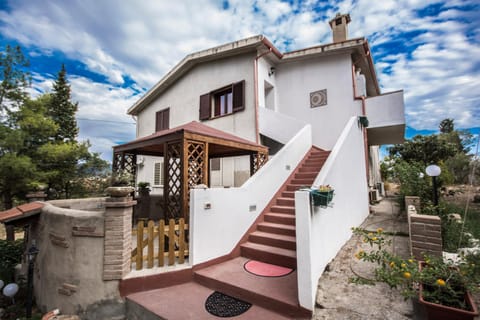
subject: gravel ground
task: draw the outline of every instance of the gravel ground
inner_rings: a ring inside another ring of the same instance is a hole
[[[373,279],[372,264],[357,260],[353,255],[360,250],[368,250],[369,245],[362,242],[359,236],[352,236],[328,267],[319,282],[315,313],[313,319],[317,320],[324,319],[347,319],[351,320],[362,319],[387,319],[394,320],[413,319],[415,312],[411,300],[406,301],[396,290],[390,290],[388,286],[382,283],[371,285],[350,283],[349,279],[356,276]],[[401,215],[393,199],[385,199],[371,208],[371,213],[361,226],[366,229],[375,230],[380,226],[386,231],[400,231],[406,235],[408,228],[405,215]],[[391,249],[397,254],[409,257],[408,238],[404,235],[392,237],[392,244]]]

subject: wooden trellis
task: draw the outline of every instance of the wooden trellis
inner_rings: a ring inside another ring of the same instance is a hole
[[[251,162],[251,173],[252,175],[258,171],[268,160],[268,155],[267,153],[263,153],[257,152],[259,153],[252,154],[250,164]]]
[[[181,141],[172,143],[168,143],[166,148],[165,169],[166,178],[165,180],[164,199],[166,206],[166,216],[169,218],[178,218],[183,216],[182,195],[183,197],[182,174],[182,158]]]

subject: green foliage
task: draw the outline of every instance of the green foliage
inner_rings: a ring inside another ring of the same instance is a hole
[[[464,299],[464,294],[466,290],[472,291],[476,290],[480,282],[478,267],[473,264],[479,261],[478,255],[467,257],[455,266],[452,261],[445,261],[441,258],[431,257],[425,256],[422,266],[414,259],[405,259],[393,254],[386,249],[390,241],[386,239],[382,230],[380,229],[375,233],[359,228],[353,228],[353,232],[361,237],[364,243],[368,243],[371,249],[367,251],[362,250],[356,253],[355,257],[360,260],[369,262],[374,265],[375,281],[387,283],[390,288],[400,290],[400,293],[406,298],[417,296],[417,284],[421,283],[424,287],[423,298],[427,301],[462,309],[467,309]]]
[[[49,198],[67,198],[73,195],[85,196],[89,191],[100,188],[106,179],[105,174],[108,170],[108,163],[104,161],[96,154],[92,154],[87,150],[90,146],[88,142],[81,143],[76,140],[78,129],[75,116],[79,104],[71,102],[71,90],[67,81],[65,66],[62,67],[54,84],[52,93],[42,95],[35,99],[29,99],[25,90],[28,84],[28,62],[24,57],[19,47],[14,48],[7,46],[4,52],[0,53],[0,117],[0,166],[0,190],[3,200],[3,209],[9,209],[13,204],[15,200],[23,201],[26,194],[41,185],[47,186]],[[99,174],[95,188],[91,188],[92,175]],[[81,186],[82,182],[88,186]]]
[[[78,109],[78,103],[73,103],[71,100],[71,90],[66,78],[66,70],[64,65],[62,64],[61,70],[59,71],[58,76],[53,86],[52,98],[49,105],[48,114],[51,118],[59,127],[55,135],[55,141],[60,142],[68,141],[72,142],[75,141],[78,134],[78,129],[75,114]]]
[[[0,260],[0,278],[6,283],[13,281],[14,275],[14,266],[21,262],[22,256],[24,249],[24,244],[23,239],[16,240],[15,242],[0,239],[0,257],[2,257]]]
[[[21,104],[27,96],[26,89],[29,85],[30,81],[30,75],[26,68],[29,67],[29,61],[25,57],[20,47],[7,45],[2,53],[0,51],[0,113],[5,111],[8,113],[11,109],[11,107],[15,107]]]
[[[406,196],[419,196],[424,204],[425,203],[432,201],[433,195],[430,180],[424,173],[425,168],[422,163],[414,162],[408,162],[399,160],[395,163],[393,167],[394,176],[400,184],[400,195],[401,193],[400,203],[404,203],[403,198]]]

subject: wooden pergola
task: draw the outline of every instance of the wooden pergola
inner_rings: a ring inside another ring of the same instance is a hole
[[[188,222],[189,214],[189,190],[199,184],[209,185],[209,158],[216,158],[250,155],[250,174],[252,175],[268,161],[268,148],[236,136],[193,121],[184,125],[170,129],[157,132],[149,136],[140,138],[113,148],[113,175],[125,170],[136,177],[136,159],[138,155],[159,156],[164,158],[164,208],[165,216],[169,218],[185,218]]]

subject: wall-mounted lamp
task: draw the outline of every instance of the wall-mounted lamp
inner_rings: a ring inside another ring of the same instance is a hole
[[[271,76],[275,74],[276,70],[276,68],[275,67],[271,67],[268,73],[268,76]]]

